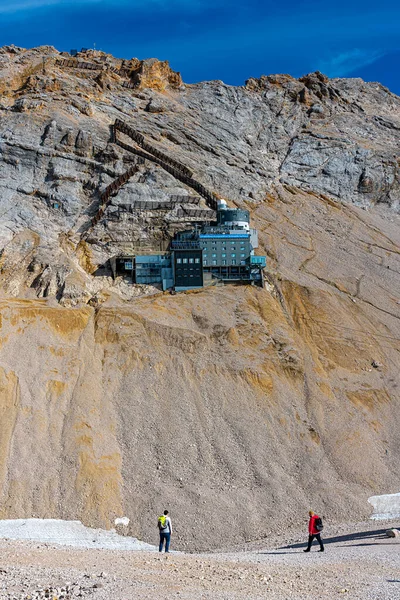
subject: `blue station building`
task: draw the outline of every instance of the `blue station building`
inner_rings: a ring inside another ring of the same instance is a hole
[[[250,216],[248,210],[228,208],[224,199],[218,202],[216,223],[195,225],[194,228],[176,233],[170,245],[170,251],[162,254],[143,255],[116,258],[113,270],[115,274],[129,275],[136,284],[161,285],[163,290],[172,288],[178,291],[201,288],[215,280],[228,283],[244,283],[262,285],[263,280],[262,271],[266,264],[266,256],[255,256],[254,251],[258,246],[258,235],[256,230],[250,228]]]

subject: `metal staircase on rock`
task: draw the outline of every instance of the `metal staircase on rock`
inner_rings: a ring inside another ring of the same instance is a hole
[[[212,220],[217,206],[218,198],[192,177],[192,171],[184,165],[160,151],[147,142],[143,135],[119,119],[116,120],[112,127],[112,142],[117,144],[125,150],[138,156],[138,163],[142,165],[146,159],[157,164],[187,186],[198,192],[205,201],[210,210],[198,208],[188,208],[182,207],[178,209],[175,216],[180,219],[185,217]],[[90,228],[86,231],[85,236],[96,226],[111,203],[111,199],[126,182],[139,171],[139,165],[135,164],[113,181],[100,195],[100,205],[96,213],[92,218]],[[140,148],[131,146],[118,139],[117,135],[118,131],[132,139]],[[182,196],[180,203],[198,203],[198,199],[194,201]],[[168,202],[165,207],[171,208],[178,203]]]

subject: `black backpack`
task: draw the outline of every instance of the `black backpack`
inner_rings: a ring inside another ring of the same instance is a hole
[[[319,516],[315,521],[315,527],[318,532],[321,532],[323,530],[324,526],[321,518]]]

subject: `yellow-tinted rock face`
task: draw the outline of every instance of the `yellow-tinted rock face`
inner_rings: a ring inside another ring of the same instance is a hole
[[[154,516],[167,506],[179,524],[174,540],[180,548],[207,549],[265,535],[284,506],[288,521],[299,524],[311,504],[333,519],[352,519],[368,515],[367,497],[374,493],[398,491],[399,440],[398,341],[400,337],[398,264],[398,232],[388,220],[315,196],[280,192],[285,202],[266,202],[253,208],[253,221],[260,231],[260,246],[269,254],[266,289],[228,286],[172,296],[161,294],[113,304],[111,299],[95,310],[88,306],[69,310],[41,300],[5,299],[0,304],[0,439],[1,517],[75,517],[90,525],[110,527],[117,515],[131,518],[131,533],[150,541],[155,540]],[[226,526],[226,515],[238,515],[234,528]]]
[[[110,527],[116,516],[127,515],[131,520],[131,533],[150,541],[155,538],[154,516],[168,506],[178,523],[175,543],[182,548],[210,548],[264,535],[284,506],[289,520],[298,524],[310,504],[319,506],[334,520],[367,515],[366,498],[374,491],[393,491],[393,481],[398,471],[399,398],[396,386],[397,362],[396,342],[384,330],[394,318],[327,285],[306,285],[306,281],[276,280],[269,290],[247,287],[210,288],[194,294],[161,295],[115,306],[107,303],[99,308],[64,309],[51,307],[43,301],[3,301],[1,306],[0,437],[1,516],[6,517],[50,517],[79,518],[88,525]],[[238,515],[234,530],[225,526],[227,514]],[[379,368],[371,367],[371,359],[379,360]]]
[[[182,85],[182,79],[180,73],[173,71],[170,67],[168,61],[160,61],[156,59],[149,59],[142,61],[133,68],[131,72],[131,76],[139,89],[150,88],[160,91],[164,91],[167,87],[178,88]]]
[[[2,485],[1,504],[3,516],[64,516],[68,514],[106,526],[111,526],[113,516],[121,513],[120,453],[115,440],[115,421],[110,412],[111,407],[103,408],[101,358],[93,346],[93,311],[86,307],[80,310],[62,310],[48,307],[42,302],[2,302],[2,333],[1,365],[14,364],[17,372],[8,371],[4,368],[0,371],[1,449],[1,469]]]
[[[8,469],[8,463],[10,451],[10,447],[18,414],[20,409],[20,392],[18,379],[15,373],[11,371],[7,372],[2,368],[0,368],[0,396],[1,400],[0,407],[0,484],[3,489],[5,482]]]

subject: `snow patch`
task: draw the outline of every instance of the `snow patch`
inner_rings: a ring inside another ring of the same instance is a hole
[[[378,520],[381,519],[395,519],[400,518],[400,492],[395,494],[391,494],[375,496],[369,497],[368,502],[373,505],[374,511],[370,519]]]
[[[14,520],[0,520],[0,537],[15,540],[30,540],[43,543],[64,545],[79,548],[92,548],[118,550],[149,551],[158,550],[155,546],[142,542],[133,537],[121,536],[113,530],[107,531],[100,529],[94,529],[86,527],[79,521],[66,521],[54,519],[18,519]]]

